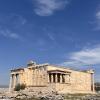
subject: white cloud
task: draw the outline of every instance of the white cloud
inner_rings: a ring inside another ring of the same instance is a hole
[[[35,3],[35,9],[34,10],[37,15],[42,16],[48,16],[52,15],[55,11],[65,8],[65,7],[68,3],[68,0],[34,0],[36,1],[32,3]]]
[[[96,30],[100,30],[100,10],[98,10],[98,11],[95,16],[96,16],[96,21],[95,22],[97,26],[96,25]]]
[[[0,30],[0,35],[8,38],[16,39],[20,39],[20,36],[18,34],[14,33],[9,30]]]
[[[71,53],[69,57],[69,60],[62,63],[61,65],[73,66],[77,66],[90,65],[95,65],[100,64],[100,46],[96,46],[96,47],[88,49],[84,49],[80,51]]]
[[[99,10],[96,14],[96,17],[99,21],[100,19],[100,12]]]

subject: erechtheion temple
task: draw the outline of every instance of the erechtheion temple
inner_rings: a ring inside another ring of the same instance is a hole
[[[69,68],[65,67],[66,68],[53,65],[45,64],[36,64],[35,62],[31,61],[26,65],[28,66],[24,68],[12,69],[11,71],[10,80],[10,84],[9,86],[10,90],[13,90],[18,83],[21,84],[23,84],[22,83],[26,85],[27,89],[30,89],[39,92],[50,92],[67,93],[93,93],[94,91],[94,71],[92,70],[81,71],[73,70]]]

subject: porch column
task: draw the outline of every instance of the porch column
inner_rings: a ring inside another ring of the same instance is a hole
[[[65,83],[65,74],[62,74],[62,82]]]
[[[55,77],[55,81],[57,84],[58,80],[57,74],[58,75],[56,72]]]
[[[50,81],[49,77],[50,77],[48,73],[47,76],[47,80],[48,84]]]
[[[65,83],[68,83],[69,76],[66,74],[64,75],[65,79]]]
[[[19,74],[16,74],[16,84],[20,83],[19,82]]]
[[[13,79],[14,79],[13,88],[15,88],[16,84],[16,74],[14,74]]]
[[[53,83],[53,74],[51,74],[51,83]]]
[[[12,75],[10,75],[10,80],[9,87],[9,91],[11,91],[12,85]]]
[[[22,74],[19,74],[19,83],[22,84]]]
[[[60,74],[60,83],[62,83],[62,74]]]
[[[91,76],[92,83],[92,87],[93,93],[95,91],[94,88],[94,73],[92,73]]]

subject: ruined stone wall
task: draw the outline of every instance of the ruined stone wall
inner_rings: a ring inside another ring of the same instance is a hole
[[[22,79],[22,83],[23,81],[26,85],[27,86],[46,86],[47,84],[47,71],[37,68],[32,69],[26,68],[24,69],[23,78],[20,79]]]
[[[76,71],[72,71],[71,76],[71,85],[72,91],[76,91],[74,92],[79,91],[80,91],[83,92],[81,91],[86,92],[91,92],[91,83],[92,85],[91,80],[91,74],[90,73],[80,72]]]

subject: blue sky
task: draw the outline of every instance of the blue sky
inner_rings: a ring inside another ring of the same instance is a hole
[[[0,0],[0,70],[0,81],[0,85],[3,84],[8,84],[9,82],[9,75],[10,69],[14,68],[18,68],[20,66],[26,66],[26,64],[29,60],[33,60],[37,62],[38,63],[47,63],[59,65],[66,66],[77,69],[88,69],[92,68],[95,69],[95,73],[96,81],[100,81],[100,74],[99,76],[100,68],[100,15],[100,1],[98,0]]]

